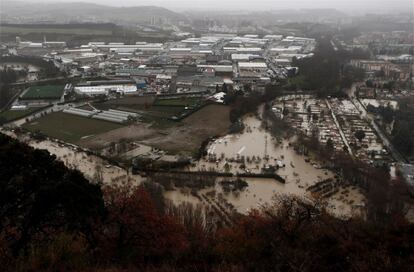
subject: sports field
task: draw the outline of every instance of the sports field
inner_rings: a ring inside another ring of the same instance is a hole
[[[64,86],[62,85],[46,85],[44,86],[33,86],[28,89],[21,98],[22,100],[41,99],[59,99],[62,95],[64,91]]]
[[[184,106],[180,105],[174,104],[174,106],[169,106],[165,105],[161,106],[155,105],[155,97],[147,96],[143,96],[141,97],[125,97],[120,99],[112,100],[107,101],[103,103],[94,103],[94,107],[102,110],[115,109],[126,111],[136,112],[141,115],[141,121],[145,123],[151,123],[153,126],[158,128],[163,127],[176,126],[177,123],[168,119],[174,116],[178,116],[185,111]]]
[[[22,126],[27,129],[33,132],[39,131],[48,136],[72,143],[76,143],[80,140],[91,136],[99,134],[122,127],[122,125],[110,122],[77,116],[60,112],[55,112],[33,121]]]
[[[7,122],[22,118],[30,114],[31,113],[36,111],[40,109],[38,108],[28,108],[30,109],[22,110],[8,110],[1,112],[0,113],[0,122]]]

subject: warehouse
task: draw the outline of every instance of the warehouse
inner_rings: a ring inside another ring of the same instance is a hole
[[[241,78],[261,78],[267,76],[267,72],[268,68],[266,63],[262,62],[239,62],[238,65],[238,77]]]
[[[231,53],[229,54],[236,53],[243,53],[248,54],[246,53],[257,54],[261,54],[263,50],[262,48],[256,47],[223,47],[224,53]]]
[[[214,70],[214,75],[223,77],[230,78],[233,76],[233,66],[231,65],[197,65],[197,68],[203,70],[210,68]]]
[[[85,110],[77,108],[67,108],[69,109],[64,109],[63,112],[66,113],[75,115],[87,118],[91,118],[118,123],[124,123],[132,119],[137,118],[140,116],[136,113],[129,112],[110,109],[107,111],[93,111]]]
[[[232,54],[231,57],[232,61],[235,62],[241,62],[239,61],[245,62],[249,62],[249,61],[254,58],[258,58],[261,56],[254,54]]]
[[[114,93],[125,94],[137,92],[137,88],[136,84],[117,84],[113,85],[107,85],[85,86],[76,86],[74,89],[76,93],[89,96],[106,95],[113,92]]]
[[[263,62],[238,62],[239,72],[247,71],[264,72],[268,69],[267,64]]]
[[[270,54],[274,55],[287,54],[294,54],[298,53],[302,51],[302,46],[291,46],[287,47],[275,47],[270,49]]]
[[[274,41],[279,41],[283,39],[283,35],[266,35],[262,38]]]

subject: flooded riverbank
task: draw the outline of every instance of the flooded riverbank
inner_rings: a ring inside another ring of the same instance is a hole
[[[10,136],[16,138],[34,148],[47,150],[59,160],[61,161],[69,168],[78,170],[84,174],[86,178],[93,182],[101,182],[105,185],[116,183],[130,182],[133,184],[140,184],[144,179],[138,175],[132,175],[129,170],[124,169],[110,164],[100,157],[93,155],[89,155],[85,152],[77,150],[75,146],[61,144],[50,140],[38,141],[34,140],[27,136],[23,136],[17,137],[14,133],[7,131],[1,131],[1,132]]]
[[[261,125],[260,116],[248,115],[243,120],[246,129],[241,133],[222,137],[211,142],[207,147],[207,155],[201,159],[193,166],[188,169],[192,171],[206,171],[229,172],[234,174],[247,173],[260,173],[272,167],[279,168],[275,172],[285,179],[285,185],[273,179],[259,178],[248,178],[244,179],[248,183],[248,187],[241,191],[235,192],[224,192],[218,184],[214,188],[204,189],[199,193],[205,193],[213,191],[217,194],[221,194],[225,199],[235,207],[238,212],[245,213],[254,208],[258,208],[266,203],[270,203],[275,195],[293,195],[306,198],[312,197],[307,188],[323,180],[335,178],[335,174],[329,170],[323,168],[312,158],[297,154],[290,143],[295,139],[284,140],[279,142],[267,131]],[[356,213],[359,207],[363,206],[364,197],[360,191],[348,189],[346,194],[341,194],[341,190],[334,194],[327,200],[329,208],[333,213],[339,216],[348,216]],[[178,191],[166,192],[166,197],[176,203],[180,203],[186,198],[193,203],[197,203],[198,198],[185,196],[179,197],[182,193]]]
[[[29,81],[33,81],[38,79],[37,73],[41,72],[40,71],[40,67],[27,63],[7,62],[3,62],[5,63],[0,63],[0,70],[9,69],[15,70],[18,71],[26,71],[27,75],[23,77],[18,78],[17,82]]]
[[[275,138],[261,126],[261,120],[256,115],[251,115],[244,118],[245,129],[242,133],[225,136],[216,140],[208,145],[208,155],[198,161],[187,169],[191,171],[209,170],[236,174],[241,173],[260,173],[272,166],[279,169],[275,172],[286,180],[284,184],[273,179],[265,178],[244,178],[249,186],[239,191],[226,191],[217,181],[215,186],[197,192],[198,196],[207,194],[216,198],[223,199],[229,203],[240,213],[246,213],[250,210],[272,202],[272,198],[276,195],[293,195],[306,198],[313,197],[306,189],[316,183],[329,178],[333,179],[335,175],[331,171],[324,169],[309,157],[297,154],[290,143],[293,139],[277,142]],[[23,136],[18,139],[35,148],[45,149],[62,161],[70,168],[79,170],[92,182],[100,181],[104,184],[109,184],[129,182],[133,184],[139,184],[145,179],[138,175],[132,175],[129,171],[110,164],[98,156],[89,155],[73,146],[48,140],[38,142],[27,136]],[[355,208],[363,206],[364,196],[357,190],[348,190],[346,194],[339,192],[327,199],[330,210],[335,214],[341,216],[347,216],[354,214]],[[193,195],[189,189],[176,189],[178,190],[165,192],[165,197],[176,204],[187,202],[194,204],[202,203],[201,198]],[[11,136],[16,136],[11,132],[7,132]],[[218,178],[218,182],[226,178]]]
[[[275,172],[284,178],[286,182],[281,193],[289,193],[302,195],[305,188],[310,186],[321,180],[334,177],[334,173],[328,170],[322,169],[316,162],[311,162],[310,158],[297,154],[290,144],[293,139],[276,142],[275,138],[271,136],[269,132],[261,128],[261,122],[256,116],[247,116],[244,121],[246,128],[243,133],[234,135],[229,135],[216,140],[208,146],[209,153],[206,157],[202,158],[192,170],[210,170],[223,171],[223,169],[233,173],[261,173],[263,169],[271,167],[279,168]]]

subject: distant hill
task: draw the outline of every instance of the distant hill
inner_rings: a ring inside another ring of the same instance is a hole
[[[163,21],[175,22],[187,20],[183,15],[164,8],[153,6],[121,7],[113,7],[102,5],[81,2],[65,3],[30,3],[22,1],[16,1],[2,0],[0,8],[0,17],[3,22],[14,23],[43,22],[65,23],[72,22],[108,22],[124,24],[149,23],[154,19],[156,23]]]
[[[282,23],[295,22],[319,22],[317,23],[326,22],[335,22],[348,16],[344,13],[335,9],[274,9],[276,10],[260,11],[225,11],[195,11],[187,12],[186,15],[193,20],[198,20],[201,18],[207,17],[212,20],[217,20],[230,26],[237,26],[241,24],[246,24],[246,22],[251,25],[277,25]]]

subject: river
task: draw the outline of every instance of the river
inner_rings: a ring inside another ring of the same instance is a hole
[[[16,138],[34,148],[47,150],[61,161],[69,168],[78,170],[84,174],[86,178],[93,182],[99,181],[106,185],[117,183],[124,183],[128,182],[136,185],[142,182],[143,178],[138,175],[132,175],[128,170],[112,165],[105,160],[95,155],[89,155],[85,152],[81,151],[76,147],[71,145],[58,143],[50,140],[38,141],[32,139],[28,136],[24,135],[18,137],[13,133],[9,131],[1,131],[1,132],[10,136]]]

